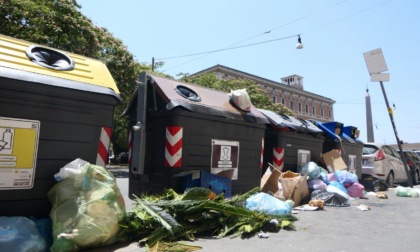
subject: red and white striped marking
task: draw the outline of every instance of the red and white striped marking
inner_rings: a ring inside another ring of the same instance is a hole
[[[278,169],[281,171],[283,170],[284,166],[284,148],[276,147],[274,147],[273,150],[273,165]]]
[[[108,154],[110,143],[111,134],[112,132],[112,128],[108,127],[102,127],[101,130],[100,138],[98,148],[97,154],[96,165],[98,165],[104,167],[108,163],[108,159],[109,153]]]
[[[261,152],[260,165],[260,169],[262,169],[263,165],[264,150],[264,137],[262,137],[262,141]]]
[[[132,136],[133,132],[132,130],[129,131],[128,144],[128,164],[131,164],[132,160],[132,152],[133,140]]]
[[[182,161],[182,151],[183,131],[183,127],[177,126],[168,126],[166,128],[165,151],[165,158],[164,163],[166,167],[181,167]]]

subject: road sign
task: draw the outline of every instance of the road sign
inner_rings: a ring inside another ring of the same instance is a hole
[[[384,56],[382,52],[381,48],[379,48],[374,50],[364,53],[364,58],[370,75],[374,74],[378,74],[382,72],[388,71]]]

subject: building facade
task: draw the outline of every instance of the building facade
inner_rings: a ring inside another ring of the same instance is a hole
[[[296,117],[303,119],[311,119],[322,122],[334,121],[334,114],[333,105],[335,101],[329,98],[320,95],[305,91],[303,84],[303,77],[298,75],[293,75],[281,78],[281,82],[277,82],[237,70],[220,65],[215,65],[215,66],[208,68],[191,75],[192,76],[196,76],[208,73],[213,73],[220,79],[238,79],[238,78],[251,80],[263,87],[267,94],[267,95],[273,102],[282,104],[296,113]]]

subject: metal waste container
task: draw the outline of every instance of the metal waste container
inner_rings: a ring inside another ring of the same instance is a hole
[[[354,173],[361,179],[362,165],[362,161],[363,143],[358,138],[358,132],[357,128],[352,126],[348,126],[344,127],[344,124],[340,122],[330,122],[324,123],[313,121],[315,125],[325,132],[325,140],[323,144],[323,153],[326,153],[334,149],[339,150],[341,154],[343,160],[347,166],[347,170]]]
[[[311,161],[317,163],[318,163],[322,153],[322,147],[324,140],[323,131],[308,121],[262,109],[258,109],[267,117],[270,123],[269,123],[265,132],[264,146],[263,173],[264,173],[270,163],[279,170],[297,172],[299,167]]]
[[[357,127],[351,126],[344,126],[342,134],[342,146],[343,144],[342,152],[342,156],[348,167],[348,171],[355,173],[360,180],[362,177],[362,164],[363,148],[364,144],[359,138],[359,130],[357,130]]]
[[[28,42],[0,35],[0,191],[0,216],[24,216],[45,217],[49,215],[51,207],[46,194],[55,184],[54,175],[61,167],[77,158],[81,158],[93,164],[104,165],[107,160],[109,140],[113,123],[114,108],[120,102],[119,91],[106,66],[101,62],[78,55],[64,53],[54,49],[35,45]]]
[[[140,77],[139,85],[124,113],[128,117],[130,129],[129,194],[131,198],[133,194],[138,196],[144,193],[159,193],[168,188],[179,189],[177,174],[187,171],[202,170],[212,174],[226,176],[232,179],[231,187],[232,194],[242,193],[260,185],[262,142],[264,134],[266,119],[253,105],[249,112],[242,111],[231,104],[227,93],[222,92],[154,75],[143,73]]]

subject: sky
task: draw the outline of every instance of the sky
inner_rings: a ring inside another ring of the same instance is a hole
[[[95,25],[105,28],[122,41],[138,62],[151,64],[152,58],[165,64],[158,70],[177,78],[179,73],[192,74],[218,64],[274,81],[280,82],[280,78],[295,74],[303,76],[304,90],[334,99],[334,120],[348,126],[353,126],[360,130],[360,140],[367,142],[366,111],[365,95],[368,88],[371,100],[374,137],[377,143],[396,144],[395,130],[400,140],[409,143],[420,143],[420,117],[418,112],[420,99],[420,49],[416,47],[420,37],[420,1],[414,0],[288,0],[218,0],[206,1],[192,0],[164,1],[124,0],[114,1],[92,0],[78,0],[83,14],[92,20]],[[390,82],[383,82],[385,93],[393,113],[395,131],[391,122],[380,83],[371,82],[363,53],[379,48],[382,50],[390,76]],[[297,35],[300,35],[304,48],[296,49]]]

